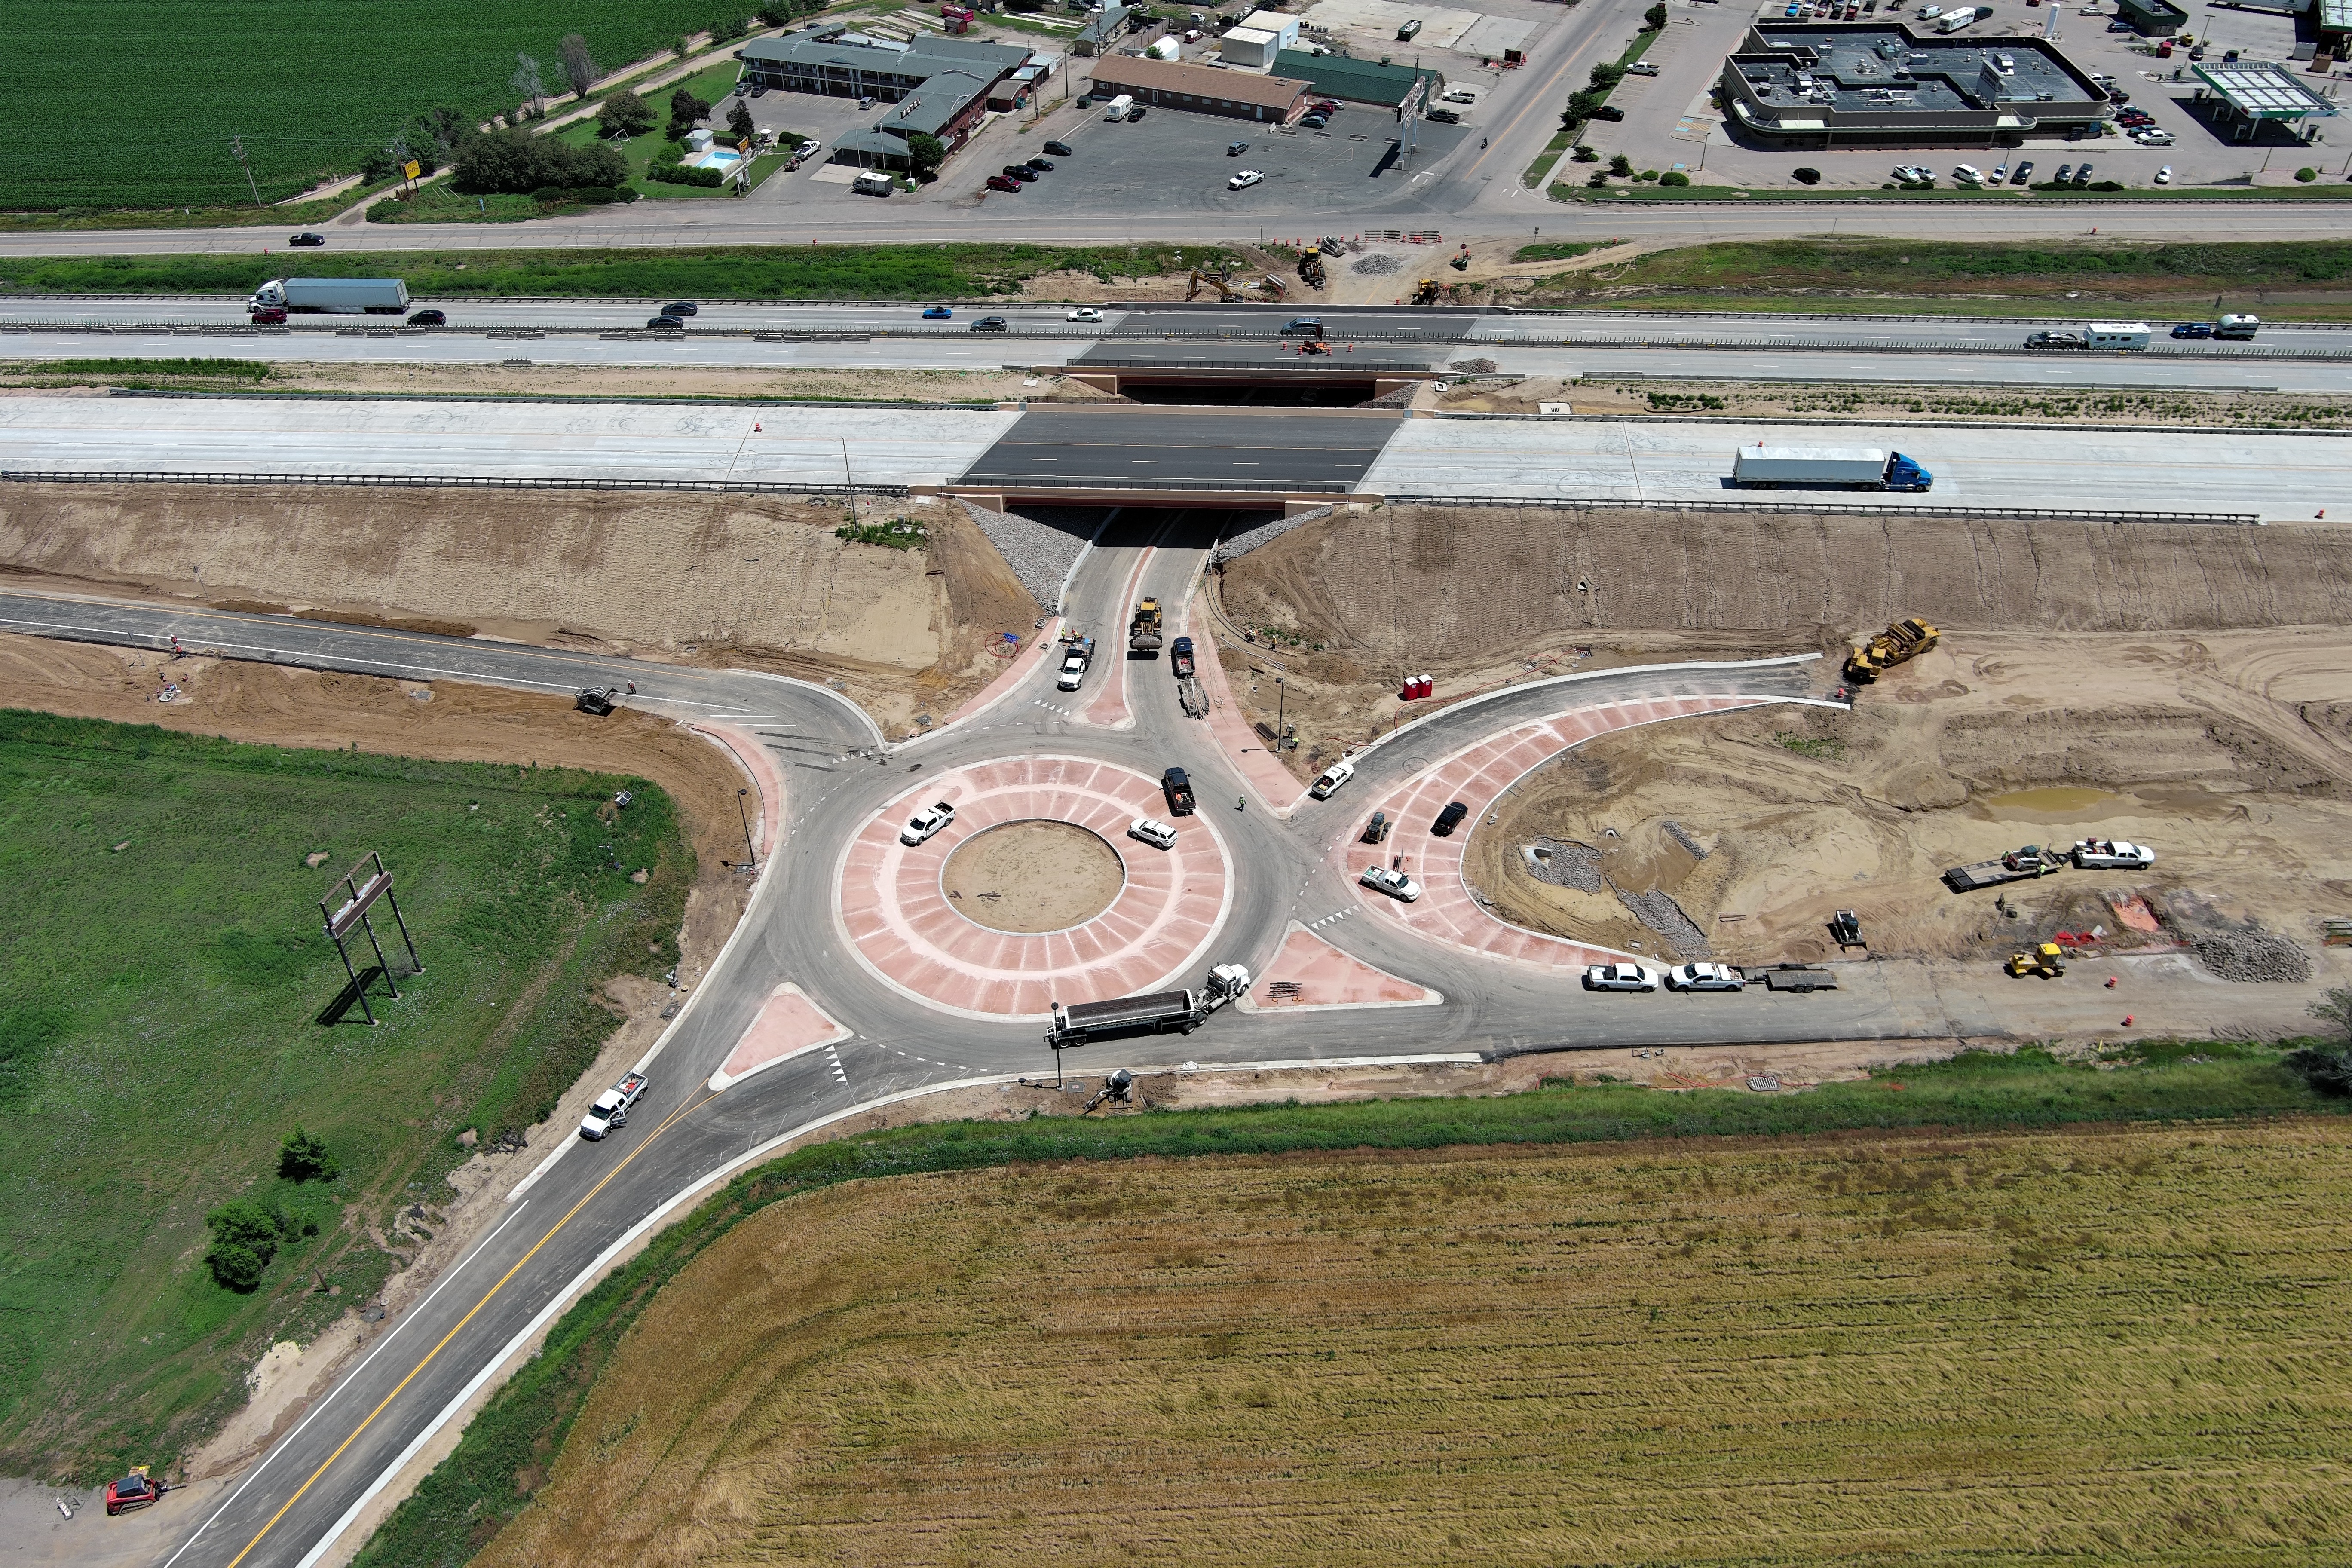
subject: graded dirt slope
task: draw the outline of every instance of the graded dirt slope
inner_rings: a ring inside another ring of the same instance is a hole
[[[779,1203],[744,1222],[663,1289],[592,1391],[540,1497],[475,1560],[496,1568],[751,1563],[1390,1564],[1431,1563],[1990,1563],[2063,1552],[2085,1562],[2300,1565],[2352,1552],[2352,1519],[2332,1466],[2352,1436],[2352,1359],[2341,1339],[2352,1152],[2333,1122],[2016,1136],[1789,1138],[1764,1144],[1669,1145],[1031,1167],[858,1183]]]
[[[929,531],[928,545],[905,552],[837,539],[840,507],[779,498],[615,493],[13,484],[0,497],[0,580],[368,622],[649,657],[749,666],[846,681],[848,691],[894,731],[928,707],[948,710],[1000,668],[984,647],[1002,630],[1028,631],[1037,609],[981,533],[947,506],[904,507]]]

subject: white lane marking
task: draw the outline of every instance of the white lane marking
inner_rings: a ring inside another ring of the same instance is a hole
[[[163,1565],[169,1568],[236,1500],[269,1463],[289,1447],[310,1425],[337,1396],[352,1384],[373,1362],[458,1273],[528,1205],[517,1205],[417,1305],[410,1310],[359,1365],[337,1384],[311,1412],[261,1461],[221,1506]]]

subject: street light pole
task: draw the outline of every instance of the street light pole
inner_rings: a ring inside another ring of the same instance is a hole
[[[1276,742],[1276,748],[1278,754],[1287,749],[1286,731],[1285,721],[1286,711],[1286,678],[1277,675],[1276,681],[1278,695],[1278,712]]]
[[[748,789],[739,787],[739,817],[741,821],[747,847],[748,864],[755,870],[757,865],[756,855],[749,827],[747,804]]]

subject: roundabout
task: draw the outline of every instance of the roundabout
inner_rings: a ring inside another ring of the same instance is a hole
[[[901,792],[861,825],[844,853],[835,887],[836,915],[860,964],[891,987],[930,1006],[958,1016],[999,1019],[1045,1017],[1053,1002],[1091,1001],[1161,988],[1199,965],[1230,910],[1234,885],[1230,857],[1219,833],[1200,816],[1180,819],[1174,847],[1162,851],[1126,835],[1137,817],[1165,816],[1157,784],[1129,767],[1075,756],[1012,757],[950,770]],[[936,800],[955,805],[954,823],[919,847],[899,843],[899,825],[917,808]]]

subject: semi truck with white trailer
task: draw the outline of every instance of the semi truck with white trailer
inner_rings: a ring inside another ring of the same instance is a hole
[[[1087,1003],[1051,1003],[1052,1027],[1044,1039],[1055,1051],[1079,1047],[1113,1035],[1174,1032],[1186,1035],[1216,1011],[1247,992],[1252,977],[1248,968],[1236,963],[1213,965],[1200,989],[1185,989]]]
[[[1733,482],[1741,487],[1784,489],[1856,489],[1925,492],[1932,487],[1933,475],[1904,454],[1872,448],[1820,448],[1769,447],[1760,443],[1755,447],[1741,447],[1736,453]]]
[[[260,285],[247,302],[249,312],[279,308],[290,313],[367,314],[404,314],[410,307],[410,297],[403,279],[274,279]]]

